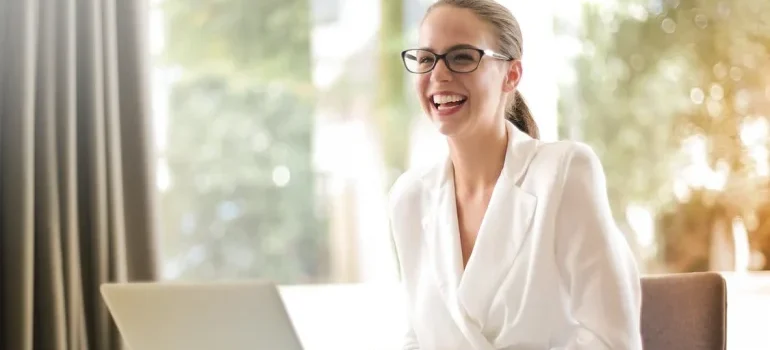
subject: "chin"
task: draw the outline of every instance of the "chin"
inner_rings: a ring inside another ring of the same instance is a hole
[[[443,120],[435,116],[431,116],[432,123],[438,132],[443,135],[450,137],[456,135],[461,132],[465,123],[460,120],[456,119],[452,120]]]
[[[436,130],[441,134],[445,136],[450,137],[456,134],[456,127],[451,126],[440,123],[435,123],[436,127]]]
[[[467,110],[458,110],[450,114],[444,114],[440,113],[434,108],[428,111],[429,118],[438,132],[446,136],[452,136],[457,134],[464,129],[468,122],[468,115]]]

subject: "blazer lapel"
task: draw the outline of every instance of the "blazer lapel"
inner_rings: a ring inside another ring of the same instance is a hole
[[[449,314],[460,331],[475,350],[494,350],[492,344],[484,337],[480,325],[472,322],[468,319],[466,310],[459,304],[457,293],[463,270],[456,209],[455,195],[452,172],[451,162],[447,161],[433,173],[425,178],[424,187],[423,217],[422,221],[424,242],[433,273],[435,277],[440,294]]]
[[[463,269],[461,256],[461,252],[452,175],[451,163],[447,162],[442,168],[442,173],[436,175],[435,182],[425,190],[428,191],[423,220],[424,239],[430,255],[431,262],[440,288],[443,293],[454,294],[458,286]]]
[[[509,123],[509,139],[503,171],[494,189],[487,209],[481,224],[473,251],[461,279],[457,292],[458,299],[470,317],[483,327],[491,304],[504,278],[511,269],[519,251],[529,234],[537,203],[537,198],[519,187],[519,183],[536,151],[538,141],[519,131]]]
[[[451,317],[468,342],[477,350],[494,350],[493,346],[482,332],[493,296],[506,272],[510,269],[520,248],[528,234],[536,205],[536,198],[518,187],[517,181],[522,178],[536,150],[538,141],[521,132],[512,123],[507,122],[509,139],[504,168],[494,190],[477,238],[473,253],[464,272],[462,264],[452,164],[449,158],[431,171],[423,174],[422,218],[423,238],[427,256],[441,296]]]

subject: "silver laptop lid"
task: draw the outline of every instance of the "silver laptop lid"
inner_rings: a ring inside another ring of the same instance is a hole
[[[303,350],[278,290],[273,283],[265,281],[242,281],[237,282],[188,283],[184,282],[109,284],[101,285],[102,295],[122,335],[130,350]]]

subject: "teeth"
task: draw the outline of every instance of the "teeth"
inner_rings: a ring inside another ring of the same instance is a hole
[[[465,97],[458,95],[434,95],[433,98],[433,102],[437,104],[440,104],[452,102],[456,102],[461,101],[465,99]]]

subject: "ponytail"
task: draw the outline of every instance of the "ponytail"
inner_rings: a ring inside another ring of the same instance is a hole
[[[511,122],[520,130],[535,139],[539,139],[539,129],[526,102],[520,92],[516,90],[514,99],[507,107],[505,113],[505,118]]]

